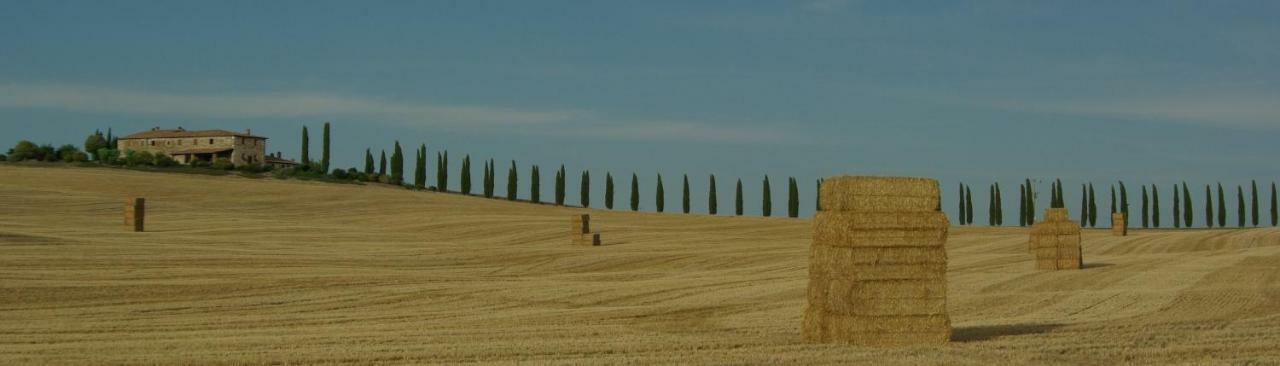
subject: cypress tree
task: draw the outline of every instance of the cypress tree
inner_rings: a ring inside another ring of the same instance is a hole
[[[1236,212],[1235,216],[1239,221],[1238,227],[1244,228],[1244,187],[1235,186],[1235,194],[1236,206]]]
[[[1019,201],[1020,206],[1019,209],[1019,227],[1025,227],[1027,223],[1026,214],[1027,210],[1026,201],[1026,188],[1024,184],[1020,184]]]
[[[512,160],[507,177],[507,196],[506,194],[508,200],[516,200],[518,197],[517,190],[518,192],[518,173],[516,165],[516,161]]]
[[[470,163],[469,154],[464,156],[464,161],[463,159],[462,165],[460,181],[460,186],[461,190],[464,195],[470,195],[472,186],[471,178]],[[423,149],[425,150],[425,146]],[[425,181],[425,175],[424,178]]]
[[[1245,205],[1244,192],[1242,187],[1238,185],[1238,191],[1237,195],[1238,199],[1238,227],[1242,228],[1246,225],[1245,214]]]
[[[800,218],[800,188],[796,186],[796,177],[787,178],[787,218]]]
[[[972,195],[970,187],[966,185],[966,193],[965,191],[966,199],[966,213],[967,225],[973,225],[973,210]]]
[[[425,166],[424,162],[425,158],[422,148],[415,151],[415,160],[414,165],[415,169],[414,174],[414,187],[420,189],[425,187],[425,171],[424,173]]]
[[[448,192],[448,169],[449,161],[448,152],[449,151],[445,150],[442,156],[440,166],[440,176],[438,177],[439,183],[438,189],[442,192]]]
[[[661,174],[657,174],[657,179],[655,197],[656,211],[660,213],[664,212],[665,204],[665,193],[662,180]]]
[[[821,178],[816,180],[815,195],[815,211],[822,211],[821,204],[821,186],[824,180]],[[939,212],[940,210],[941,200],[939,200]]]
[[[330,170],[330,123],[325,121],[323,128],[322,155],[322,161],[323,171],[327,174]]]
[[[1059,179],[1057,183],[1058,208],[1066,208],[1065,203],[1065,198],[1063,190],[1063,185]]]
[[[394,146],[392,158],[391,159],[391,183],[397,185],[402,185],[404,181],[404,159],[403,152],[397,140]]]
[[[1096,228],[1097,214],[1097,208],[1095,196],[1095,191],[1093,186],[1091,182],[1088,185],[1088,196],[1089,204],[1088,208],[1089,212],[1089,226]]]
[[[492,174],[490,161],[485,159],[483,168],[482,189],[482,193],[484,197],[488,198],[492,198]]]
[[[1082,184],[1081,206],[1079,211],[1080,217],[1079,223],[1082,228],[1088,227],[1088,199],[1087,188],[1085,184]]]
[[[960,225],[966,225],[967,221],[965,199],[965,187],[963,183],[958,184],[959,190],[958,209],[958,213],[957,217]]]
[[[1175,185],[1173,191],[1173,220],[1175,228],[1180,228],[1182,224],[1181,207],[1180,198],[1181,194],[1176,184]]]
[[[1160,218],[1161,216],[1159,203],[1158,186],[1153,184],[1151,187],[1152,193],[1152,223],[1153,227],[1157,228],[1161,228],[1161,222]]]
[[[1118,212],[1117,205],[1115,186],[1113,184],[1111,187],[1111,192],[1110,209],[1111,214],[1114,214]]]
[[[374,174],[374,160],[371,154],[371,149],[366,149],[364,173],[370,176]]]
[[[1277,193],[1276,184],[1273,182],[1271,185],[1271,203],[1270,207],[1271,219],[1272,226],[1275,227],[1280,223],[1280,216],[1278,211],[1277,202]]]
[[[995,226],[995,191],[994,184],[989,186],[988,214],[988,226]]]
[[[385,150],[382,150],[381,153],[379,165],[379,176],[383,177],[387,177],[387,167],[388,163],[386,154]]]
[[[1183,206],[1184,226],[1190,229],[1193,225],[1193,205],[1187,184],[1184,181],[1182,185],[1183,193]]]
[[[531,169],[530,180],[530,201],[534,203],[540,203],[540,173],[538,165],[532,165]]]
[[[686,173],[683,175],[682,198],[682,211],[686,214],[690,213],[690,191],[688,178]]]
[[[302,145],[301,158],[303,166],[310,166],[309,145],[309,135],[308,130],[305,125],[302,130]]]
[[[1119,182],[1120,186],[1121,200],[1121,209],[1120,211],[1123,215],[1124,224],[1126,228],[1129,227],[1130,208],[1127,197],[1127,191],[1126,187],[1123,182]]]
[[[638,184],[638,177],[633,172],[633,176],[631,181],[630,202],[630,207],[632,211],[639,211],[639,200],[640,200]]]
[[[586,208],[590,207],[590,176],[589,172],[584,170],[581,174],[580,183],[580,206]]]
[[[1142,226],[1144,229],[1149,227],[1149,200],[1146,186],[1144,184],[1142,187],[1142,195],[1141,218]]]
[[[1206,207],[1205,212],[1206,225],[1209,229],[1213,227],[1213,222],[1214,218],[1213,209],[1212,190],[1210,185],[1205,185],[1205,203]]]
[[[555,197],[556,205],[563,205],[565,201],[566,197],[567,173],[562,163],[556,175],[555,188]]]
[[[1251,180],[1251,222],[1253,227],[1259,226],[1259,208],[1258,191],[1257,187],[1256,180]]]
[[[997,181],[995,184],[995,207],[996,217],[995,222],[997,226],[1003,226],[1003,214],[1002,195],[1000,186]]]
[[[771,190],[769,180],[767,175],[763,179],[762,194],[762,216],[767,217],[771,216]]]
[[[1217,211],[1218,226],[1224,228],[1227,226],[1226,219],[1227,221],[1227,216],[1225,206],[1225,195],[1223,189],[1219,181],[1217,185],[1218,199],[1218,213]]]
[[[717,186],[715,177],[712,173],[709,178],[708,208],[708,213],[711,215],[715,215],[718,213]]]
[[[1271,222],[1272,226],[1275,227],[1280,223],[1280,212],[1278,212],[1277,201],[1277,193],[1276,184],[1273,182],[1271,185],[1271,206],[1270,204]]]
[[[605,192],[605,205],[607,209],[613,209],[614,203],[614,198],[615,192],[613,179],[611,175],[611,171],[606,173]]]
[[[418,188],[425,188],[427,180],[427,165],[426,160],[428,156],[428,152],[424,143],[420,146],[419,153],[421,160],[417,163],[421,165],[417,167],[417,173],[416,171],[415,181],[419,181],[421,182],[418,186]]]
[[[1036,213],[1035,196],[1035,190],[1033,185],[1029,179],[1026,180],[1027,188],[1028,202],[1027,221],[1027,225],[1030,226],[1035,224]]]
[[[744,213],[743,204],[744,206],[743,190],[743,186],[741,180],[742,179],[738,179],[736,184],[735,197],[735,214],[738,216],[742,216]]]

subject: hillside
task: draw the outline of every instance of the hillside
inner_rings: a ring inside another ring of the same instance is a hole
[[[1137,230],[1119,239],[1102,230],[1086,230],[1084,271],[1035,272],[1026,251],[1027,229],[952,227],[949,242],[949,310],[955,329],[954,341],[947,346],[883,350],[803,343],[799,331],[807,278],[809,220],[640,213],[554,207],[372,186],[75,168],[33,168],[0,165],[0,364],[24,364],[469,363],[670,363],[693,364],[721,363],[1034,364],[1195,363],[1280,362],[1280,230]],[[604,247],[568,246],[567,215],[589,211]],[[121,220],[123,198],[132,194],[148,198],[148,233],[124,233]]]

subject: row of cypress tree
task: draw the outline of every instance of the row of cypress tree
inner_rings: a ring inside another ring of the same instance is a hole
[[[430,189],[448,192],[448,151],[438,152],[436,162],[436,185],[430,187],[426,186],[427,172],[426,156],[427,150],[424,143],[416,152],[415,168],[413,186],[420,189]],[[386,181],[391,184],[403,184],[403,156],[400,143],[396,140],[389,163],[391,172]],[[482,196],[492,199],[495,195],[496,165],[491,158],[485,162],[482,174]],[[566,201],[567,175],[565,168],[562,164],[554,177],[554,204],[564,205]],[[388,159],[384,150],[379,165],[375,172],[372,149],[365,149],[365,171],[367,175],[387,176]],[[791,176],[788,180],[788,217],[799,217],[799,196],[798,181]],[[534,164],[530,169],[530,183],[529,201],[541,204],[541,190],[540,167]],[[518,195],[518,175],[516,162],[512,161],[507,176],[507,199],[516,200]],[[466,155],[462,163],[460,185],[461,193],[470,194],[472,190],[470,156]],[[580,178],[579,206],[590,207],[590,172],[582,171]],[[711,174],[707,200],[708,214],[718,215],[718,201],[715,176]],[[772,197],[769,176],[763,179],[762,216],[772,216]],[[604,206],[609,209],[614,209],[615,188],[612,174],[606,172]],[[655,190],[655,211],[665,212],[665,192],[661,174],[658,174]],[[685,213],[691,212],[689,176],[683,175],[681,211]],[[633,211],[638,211],[640,207],[638,176],[633,173],[630,206]],[[735,215],[744,215],[742,184],[738,179],[735,195]],[[304,128],[304,142],[307,135]],[[304,147],[304,158],[307,152]],[[819,179],[818,187],[822,186]]]
[[[1249,198],[1247,204],[1244,186],[1237,186],[1236,199],[1236,227],[1257,226],[1262,225],[1260,196],[1257,181],[1251,181]],[[1211,185],[1205,185],[1204,201],[1205,227],[1228,227],[1225,190],[1219,182],[1216,191],[1217,202],[1216,211],[1214,205],[1214,191]],[[1141,190],[1141,209],[1138,215],[1142,228],[1160,228],[1162,224],[1159,190],[1155,184],[1149,187],[1144,185]],[[1183,182],[1173,186],[1173,224],[1175,228],[1194,226],[1193,206],[1189,186]],[[1097,227],[1097,208],[1093,183],[1081,184],[1080,222],[1083,227]],[[1029,226],[1035,223],[1035,191],[1031,180],[1027,179],[1020,187],[1020,226]],[[1124,213],[1126,227],[1133,224],[1127,188],[1124,182],[1117,182],[1118,188],[1114,184],[1110,189],[1110,213]],[[960,225],[972,225],[972,195],[970,187],[962,183],[960,187],[957,214]],[[1001,226],[1003,217],[999,183],[992,185],[989,190],[988,225]],[[1055,208],[1066,207],[1061,180],[1051,182],[1050,207]],[[1276,184],[1272,182],[1270,200],[1270,222],[1272,226],[1280,225],[1280,213],[1278,209]]]

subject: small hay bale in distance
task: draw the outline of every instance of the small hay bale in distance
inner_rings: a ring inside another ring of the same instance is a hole
[[[1112,214],[1112,232],[1113,236],[1127,236],[1127,226],[1125,222],[1125,215],[1121,212],[1117,212]]]
[[[133,197],[126,200],[124,208],[124,223],[126,231],[139,232],[144,232],[145,228],[145,198],[137,197]]]
[[[950,320],[946,312],[946,257],[945,245],[949,223],[945,216],[937,210],[940,191],[936,180],[924,178],[907,178],[842,176],[825,179],[821,189],[821,208],[814,218],[809,270],[808,301],[802,323],[803,336],[807,341],[871,346],[903,346],[947,343],[951,336]]]
[[[579,215],[573,215],[570,217],[571,225],[571,234],[573,235],[590,234],[590,216],[587,214],[581,214]]]

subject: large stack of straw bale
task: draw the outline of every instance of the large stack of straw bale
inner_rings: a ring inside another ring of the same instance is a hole
[[[1034,224],[1031,230],[1029,245],[1036,260],[1036,268],[1043,270],[1078,269],[1082,268],[1081,233],[1081,226],[1069,219],[1067,208],[1047,208],[1045,212],[1045,220]]]
[[[1125,221],[1125,217],[1124,213],[1120,212],[1112,213],[1112,232],[1113,236],[1127,236],[1127,225]]]
[[[590,229],[590,216],[585,214],[571,216],[571,240],[574,245],[593,246],[597,246],[601,245],[600,237],[599,233],[592,233]]]
[[[946,241],[949,223],[944,214],[938,211],[939,189],[936,180],[921,178],[866,177],[843,176],[826,179],[821,186],[819,212],[814,216],[809,275],[808,302],[802,326],[803,337],[808,341],[872,346],[899,346],[946,343],[951,339],[951,328],[946,309]]]
[[[144,232],[145,214],[145,198],[131,198],[126,200],[124,210],[124,222],[126,230],[137,232]]]

